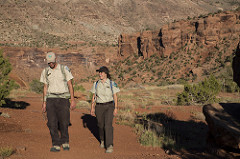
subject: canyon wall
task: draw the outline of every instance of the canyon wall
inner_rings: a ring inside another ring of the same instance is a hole
[[[234,39],[239,39],[240,31],[240,10],[235,12],[224,12],[216,14],[212,14],[204,17],[194,18],[190,20],[183,20],[165,25],[158,31],[142,31],[144,32],[129,35],[125,34],[120,35],[118,40],[119,46],[118,53],[120,57],[125,58],[131,55],[139,55],[144,57],[142,58],[147,58],[154,54],[161,56],[168,56],[172,53],[177,51],[182,48],[186,50],[190,49],[196,45],[202,48],[203,47],[205,48],[218,47],[219,43],[227,38]]]

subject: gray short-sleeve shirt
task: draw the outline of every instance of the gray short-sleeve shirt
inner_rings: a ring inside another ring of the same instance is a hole
[[[73,79],[72,73],[71,73],[69,68],[66,66],[64,66],[64,70],[63,70],[65,73],[65,77],[64,77],[64,73],[63,75],[60,64],[59,63],[55,69],[48,68],[43,70],[41,74],[40,81],[41,82],[45,84],[48,84],[48,88],[47,93],[49,94],[53,93],[54,94],[58,94],[65,93],[69,92],[68,86],[65,80],[64,80],[65,78],[66,76],[66,80],[68,81],[72,79]],[[48,83],[47,81],[46,74],[45,70],[48,70]]]
[[[110,80],[111,79],[107,79],[106,82],[103,83],[100,79],[97,84],[97,88],[95,88],[96,86],[96,82],[94,82],[94,83],[91,90],[90,91],[95,94],[95,92],[97,96],[96,101],[98,103],[104,103],[108,102],[113,101],[113,94],[115,94],[119,92],[120,92],[120,90],[116,83],[113,81],[111,81],[112,83],[112,88],[111,90]]]

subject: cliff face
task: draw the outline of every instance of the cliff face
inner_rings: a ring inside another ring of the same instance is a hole
[[[129,35],[125,34],[121,35],[118,40],[119,41],[118,54],[121,59],[118,67],[123,68],[119,71],[116,71],[116,75],[122,78],[121,80],[128,84],[130,78],[132,82],[155,83],[160,84],[163,82],[169,82],[167,83],[182,81],[200,81],[211,74],[218,76],[227,76],[232,78],[231,71],[231,63],[238,44],[240,39],[240,11],[230,12],[223,12],[193,19],[183,20],[165,25],[157,31],[146,31]]]
[[[191,50],[195,45],[204,48],[210,48],[220,46],[220,43],[227,39],[239,39],[240,31],[240,12],[225,12],[222,13],[211,15],[202,18],[183,21],[180,21],[163,26],[159,31],[146,31],[139,33],[131,35],[122,34],[119,38],[119,50],[118,54],[122,57],[125,58],[132,54],[141,55],[145,58],[147,58],[154,54],[161,56],[170,56],[171,53],[176,52],[183,48],[186,50]]]

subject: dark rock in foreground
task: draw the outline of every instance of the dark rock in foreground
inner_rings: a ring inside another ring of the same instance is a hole
[[[208,143],[222,149],[229,150],[239,153],[240,151],[240,104],[234,103],[221,103],[219,104],[213,104],[205,105],[203,108],[203,112],[206,118],[206,123],[207,121],[209,129],[208,138]]]

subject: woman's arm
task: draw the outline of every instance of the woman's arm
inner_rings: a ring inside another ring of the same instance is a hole
[[[115,107],[114,112],[114,116],[118,115],[117,114],[118,108],[118,100],[116,92],[113,96],[114,100]]]

